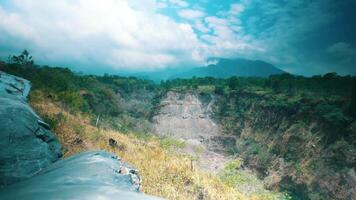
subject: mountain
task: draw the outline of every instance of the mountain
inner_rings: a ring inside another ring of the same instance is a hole
[[[263,61],[257,60],[251,60],[239,58],[235,59],[217,58],[209,58],[207,62],[213,62],[216,64],[211,64],[207,66],[199,67],[190,67],[183,69],[166,69],[153,72],[149,72],[136,74],[133,75],[139,77],[158,81],[161,80],[180,78],[202,77],[227,78],[232,76],[247,77],[267,77],[271,75],[287,73],[280,69],[269,63]]]

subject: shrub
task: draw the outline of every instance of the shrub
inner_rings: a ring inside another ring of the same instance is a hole
[[[63,103],[70,108],[76,111],[77,111],[81,110],[85,108],[86,103],[82,96],[77,92],[73,91],[66,91],[59,93],[59,96],[58,96]]]

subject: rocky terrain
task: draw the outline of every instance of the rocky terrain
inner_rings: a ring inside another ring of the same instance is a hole
[[[27,103],[26,99],[31,87],[30,82],[21,78],[0,72],[0,146],[2,150],[0,153],[0,187],[0,197],[5,200],[9,199],[158,199],[138,193],[140,186],[140,177],[137,170],[130,166],[120,161],[120,159],[114,155],[103,151],[89,152],[62,159],[61,146],[55,136],[50,130],[50,126],[43,121],[31,108]]]

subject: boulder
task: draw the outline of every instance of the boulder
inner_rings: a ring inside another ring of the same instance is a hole
[[[0,186],[9,185],[14,183],[31,177],[50,165],[61,157],[61,147],[54,135],[49,129],[49,125],[44,122],[40,117],[35,114],[31,107],[27,104],[26,99],[31,87],[30,82],[24,79],[1,72],[0,73],[0,149]]]
[[[126,199],[143,200],[158,199],[160,198],[148,196],[138,192],[139,188],[139,183],[140,178],[136,170],[130,166],[122,162],[119,158],[112,154],[104,151],[95,151],[89,152],[81,153],[59,161],[53,164],[49,167],[41,171],[39,174],[32,178],[10,186],[0,191],[0,196],[2,200],[18,199],[35,200],[62,199],[90,200],[103,199],[111,199],[122,200]]]

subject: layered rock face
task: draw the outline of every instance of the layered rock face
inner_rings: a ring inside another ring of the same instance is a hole
[[[210,105],[204,106],[196,95],[187,93],[188,94],[182,94],[174,92],[168,92],[166,97],[161,103],[161,109],[158,115],[154,117],[155,124],[154,125],[155,132],[159,135],[166,135],[187,140],[192,139],[202,140],[219,135],[219,127],[211,120],[209,116],[210,110],[209,111]]]
[[[31,87],[30,82],[21,78],[9,75],[1,72],[0,75],[0,145],[1,149],[0,154],[0,178],[1,176],[0,186],[8,185],[31,177],[57,160],[61,157],[61,147],[55,136],[51,133],[47,124],[43,122],[41,118],[37,116],[30,106],[26,103],[26,99]]]
[[[140,187],[140,177],[135,169],[122,162],[115,155],[102,151],[89,152],[62,159],[61,146],[49,127],[31,108],[26,101],[31,86],[30,82],[21,78],[0,72],[0,187],[0,200],[6,200],[15,199],[19,200],[24,199],[28,200],[69,199],[136,199],[138,200],[155,199],[159,198],[147,196],[138,192]]]
[[[183,150],[184,152],[197,157],[198,159],[196,163],[201,169],[214,173],[220,171],[230,159],[229,157],[225,155],[225,149],[224,142],[228,137],[221,134],[219,126],[212,120],[210,116],[212,112],[211,108],[214,103],[214,96],[209,101],[204,103],[200,100],[198,95],[193,93],[181,93],[170,91],[160,104],[160,109],[157,115],[153,117],[154,123],[154,133],[161,136],[170,136],[185,142],[186,146]]]

